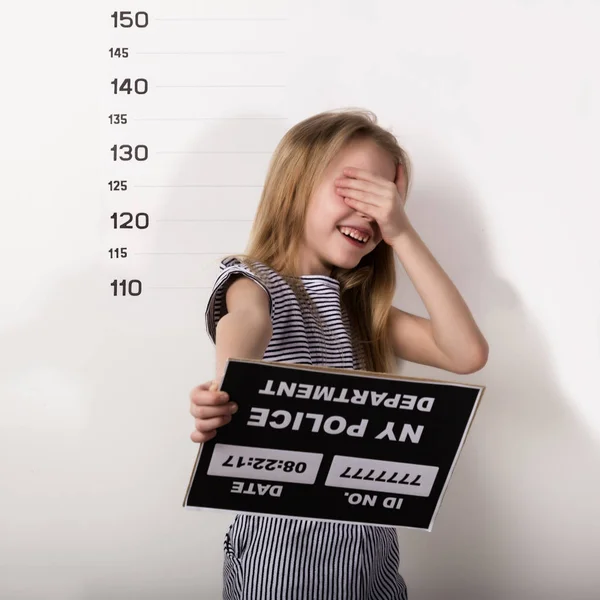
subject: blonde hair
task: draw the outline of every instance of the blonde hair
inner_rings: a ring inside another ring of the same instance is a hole
[[[396,167],[401,163],[404,167],[407,197],[412,168],[408,155],[399,145],[394,135],[377,124],[377,116],[367,109],[339,109],[319,113],[298,123],[286,132],[273,153],[245,253],[227,256],[237,258],[260,277],[251,262],[259,261],[276,271],[288,282],[300,303],[310,306],[312,315],[319,317],[298,273],[298,253],[303,237],[308,202],[329,163],[346,144],[357,139],[371,139],[390,155]],[[330,275],[339,281],[342,306],[349,318],[353,342],[362,346],[365,360],[364,369],[375,372],[391,372],[395,370],[396,362],[389,333],[389,319],[396,283],[393,248],[382,241],[352,269],[334,268]]]

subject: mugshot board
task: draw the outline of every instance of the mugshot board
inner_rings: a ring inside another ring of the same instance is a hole
[[[484,392],[484,386],[412,378],[354,370],[326,368],[276,362],[230,359],[227,364],[221,387],[239,407],[231,422],[219,429],[217,435],[200,448],[184,501],[184,507],[210,509],[431,530],[445,491]]]

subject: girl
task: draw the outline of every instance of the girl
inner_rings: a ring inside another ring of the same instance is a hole
[[[229,422],[236,409],[225,394],[217,391],[228,358],[248,358],[394,373],[397,358],[434,366],[456,373],[472,373],[482,368],[487,359],[488,346],[460,294],[414,230],[404,210],[410,176],[410,160],[393,135],[379,126],[372,111],[341,110],[320,113],[295,125],[284,136],[273,154],[254,223],[247,254],[224,258],[205,311],[207,332],[216,346],[217,380],[199,385],[191,391],[190,411],[195,420],[194,442],[204,442],[216,436],[218,428]],[[397,532],[392,528],[303,519],[282,518],[238,513],[226,534],[224,543],[223,594],[224,600],[406,600],[407,585],[400,574]],[[402,311],[391,305],[395,289],[394,254],[400,260],[428,310],[431,320]]]

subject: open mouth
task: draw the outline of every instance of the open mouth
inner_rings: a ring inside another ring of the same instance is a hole
[[[359,246],[364,246],[369,241],[369,237],[367,236],[362,236],[361,234],[362,239],[358,239],[354,237],[353,237],[347,233],[342,232],[340,228],[338,227],[338,231],[343,235],[345,239],[352,243],[356,246],[361,247]]]

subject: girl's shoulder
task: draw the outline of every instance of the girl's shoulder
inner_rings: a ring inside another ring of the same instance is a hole
[[[216,326],[218,322],[227,312],[227,292],[236,280],[244,276],[259,286],[266,294],[268,301],[268,310],[272,321],[275,317],[275,310],[278,303],[279,290],[276,280],[277,274],[266,265],[258,261],[245,262],[234,256],[228,256],[220,261],[218,273],[209,296],[205,312],[206,325],[208,334],[214,343],[216,336]],[[242,286],[237,286],[241,299],[245,296],[252,302],[252,295],[257,291],[243,283]],[[264,300],[259,295],[256,300]]]
[[[253,275],[263,280],[265,284],[272,284],[282,279],[276,271],[264,263],[256,260],[248,261],[242,261],[236,256],[229,256],[221,260],[220,265],[220,276],[224,271],[231,272],[238,272]]]

